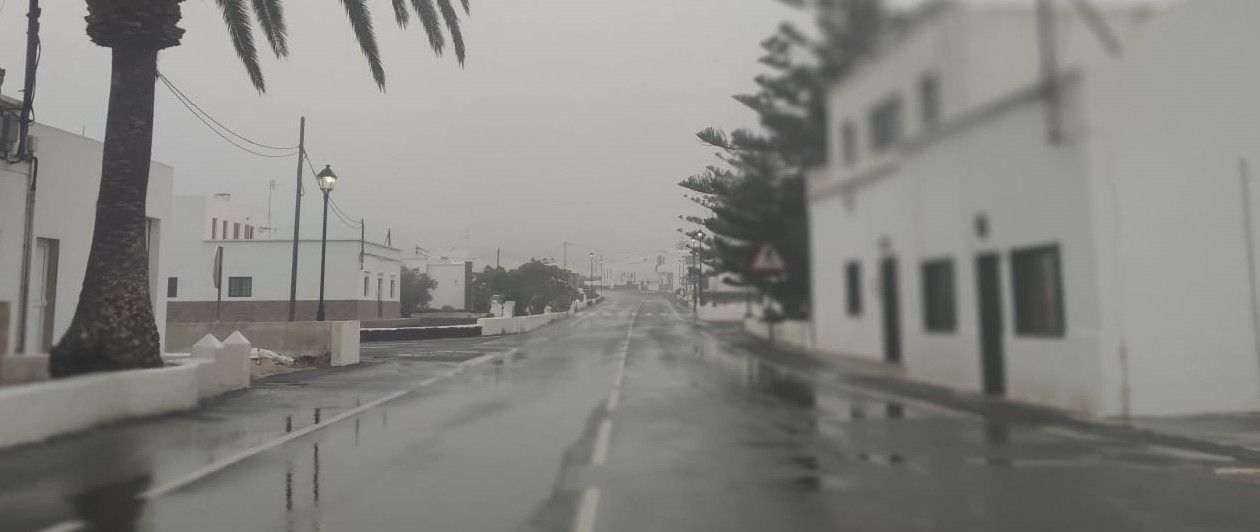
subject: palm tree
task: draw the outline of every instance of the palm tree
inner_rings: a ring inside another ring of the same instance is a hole
[[[50,371],[54,378],[89,372],[160,366],[159,337],[150,299],[145,206],[151,156],[158,51],[178,45],[184,30],[179,28],[181,0],[87,0],[87,34],[95,44],[112,49],[112,71],[100,185],[92,244],[79,301],[72,323],[51,354]],[[237,55],[242,62],[254,87],[261,92],[266,89],[253,36],[255,22],[277,59],[289,55],[282,0],[216,0]],[[461,66],[465,55],[458,13],[450,0],[391,0],[397,25],[407,27],[413,10],[434,52],[440,56],[446,44],[443,24]],[[340,0],[375,82],[383,91],[385,79],[367,0]],[[469,13],[468,0],[461,0],[465,14]]]

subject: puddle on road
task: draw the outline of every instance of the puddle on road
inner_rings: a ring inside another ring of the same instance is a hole
[[[151,485],[151,478],[147,474],[126,481],[95,488],[72,497],[70,501],[80,521],[86,524],[86,530],[117,531],[135,530],[138,519],[144,509],[145,503],[139,496]]]

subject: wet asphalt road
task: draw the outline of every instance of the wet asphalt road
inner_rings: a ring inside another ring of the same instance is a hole
[[[956,411],[794,369],[790,361],[767,362],[724,329],[695,325],[684,308],[662,295],[612,294],[604,305],[571,319],[520,336],[364,344],[365,364],[356,368],[308,372],[269,380],[195,412],[130,423],[0,453],[0,530],[74,529],[129,530],[723,531],[1106,530],[1258,530],[1260,485],[1253,476],[1217,474],[1224,468],[1246,466],[1224,457],[1114,439],[1061,426]]]

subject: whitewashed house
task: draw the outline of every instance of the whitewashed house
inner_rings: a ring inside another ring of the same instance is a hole
[[[293,252],[290,221],[281,231],[272,226],[282,224],[268,214],[269,209],[254,208],[236,201],[226,194],[174,197],[174,220],[168,236],[170,271],[162,287],[169,301],[169,322],[176,323],[223,321],[288,321]],[[401,265],[400,250],[384,244],[361,239],[362,231],[330,231],[327,246],[324,298],[327,320],[363,320],[399,317],[399,305]],[[299,243],[295,320],[314,321],[318,305],[321,256],[320,230],[308,229],[305,219]],[[310,198],[319,198],[319,194],[306,194],[303,203],[303,215],[322,223],[322,213]],[[212,271],[217,249],[223,248],[223,269],[219,288],[215,288]],[[285,215],[292,217],[291,207]]]
[[[0,161],[0,302],[7,302],[9,308],[7,325],[0,319],[1,336],[9,340],[0,343],[0,357],[7,353],[46,353],[67,329],[75,312],[84,278],[95,220],[97,198],[100,187],[102,142],[39,123],[31,127],[38,164],[30,248],[29,289],[24,319],[21,301],[23,244],[28,185],[33,166],[25,162]],[[148,220],[150,289],[159,331],[165,340],[166,298],[158,286],[167,266],[160,241],[169,220],[173,167],[154,162],[150,166],[146,210]],[[0,95],[0,115],[15,124],[20,101]],[[11,156],[12,146],[0,148],[5,156]]]
[[[1260,168],[1260,63],[1238,59],[1260,52],[1260,1],[1198,0],[1159,8],[1110,6],[1102,14],[1121,46],[1112,54],[1072,9],[1054,13],[1056,63],[1044,63],[1033,6],[948,4],[926,13],[828,94],[829,160],[809,177],[814,341],[817,349],[900,364],[911,379],[1104,416],[1260,410],[1260,328],[1256,277],[1256,173]]]

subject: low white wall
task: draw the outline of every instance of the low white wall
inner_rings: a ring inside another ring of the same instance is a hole
[[[82,430],[106,423],[132,418],[194,408],[199,401],[198,364],[177,363],[163,368],[110,372],[0,388],[0,447],[39,441],[56,435]]]
[[[700,305],[698,308],[698,315],[700,319],[705,321],[726,322],[737,322],[744,321],[749,307],[743,303],[736,303],[734,304],[708,305]]]
[[[815,345],[813,331],[811,323],[805,320],[786,320],[772,325],[773,331],[770,324],[755,318],[744,319],[744,327],[747,332],[762,339],[770,340],[773,333],[773,343],[801,349],[815,349]]]
[[[483,336],[510,334],[516,334],[531,331],[557,320],[570,316],[572,312],[559,312],[525,316],[498,318],[484,318],[478,319],[478,324],[481,328]]]
[[[355,365],[360,359],[359,331],[361,322],[354,321],[299,322],[222,322],[200,323],[168,323],[167,328],[167,345],[169,351],[186,351],[197,341],[207,334],[212,334],[219,338],[225,338],[238,330],[255,346],[293,357],[330,355],[331,366]]]

